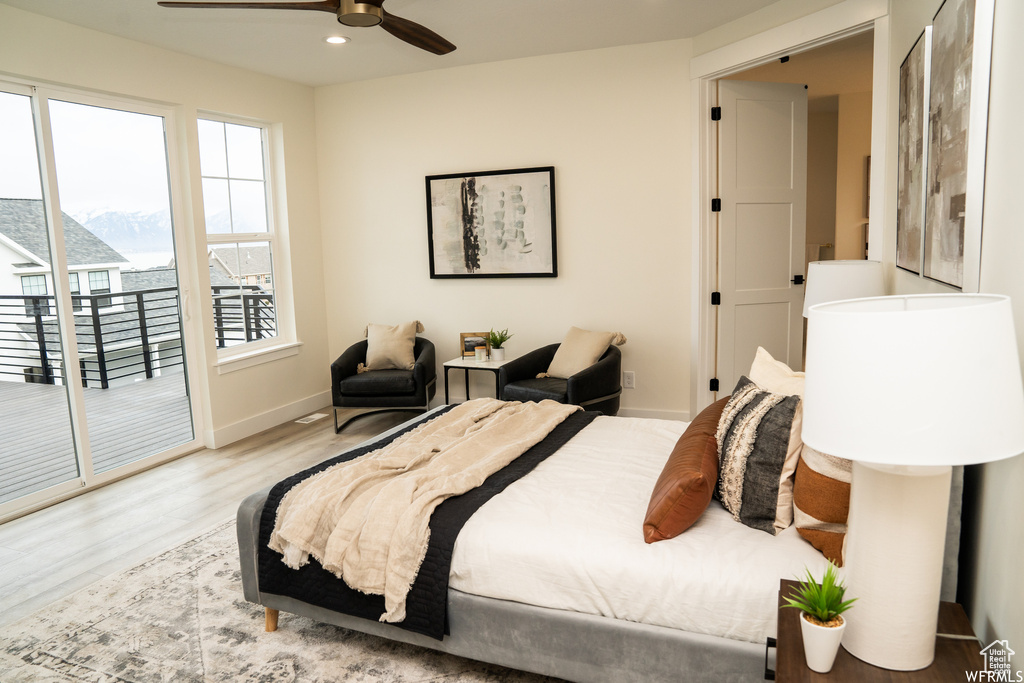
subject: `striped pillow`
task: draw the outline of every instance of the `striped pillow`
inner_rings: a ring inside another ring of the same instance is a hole
[[[722,414],[716,435],[719,460],[719,476],[716,495],[736,521],[774,535],[781,530],[776,521],[783,480],[788,478],[788,473],[783,476],[789,451],[793,421],[801,399],[797,396],[787,396],[766,391],[744,376],[739,381]]]
[[[824,454],[804,444],[795,475],[793,494],[795,524],[800,535],[838,566],[843,566],[843,545],[846,532],[852,474],[852,462],[835,456]]]

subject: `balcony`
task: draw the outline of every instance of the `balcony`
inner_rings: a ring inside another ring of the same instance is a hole
[[[75,329],[83,386],[104,388],[150,378],[183,366],[181,314],[176,287],[159,287],[149,289],[92,295],[72,295]],[[0,380],[63,385],[67,376],[61,349],[53,296],[0,295]],[[213,287],[214,330],[218,349],[277,335],[273,295],[256,286],[230,287]]]
[[[176,287],[158,287],[131,291],[72,296],[76,340],[84,394],[84,403],[94,472],[104,472],[192,440],[193,430],[182,346],[182,325],[179,299]],[[0,295],[0,504],[77,477],[76,447],[72,438],[65,385],[68,377],[61,347],[54,297]],[[214,319],[218,348],[276,335],[273,295],[254,287],[235,287],[214,288]]]

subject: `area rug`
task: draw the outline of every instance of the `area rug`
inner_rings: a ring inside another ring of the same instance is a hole
[[[4,629],[0,639],[0,681],[60,683],[226,682],[283,683],[288,681],[322,683],[337,681],[407,683],[426,681],[469,683],[473,682],[522,683],[553,680],[387,640],[281,612],[279,631],[265,633],[263,608],[243,600],[234,525],[231,520],[136,567],[100,581]]]

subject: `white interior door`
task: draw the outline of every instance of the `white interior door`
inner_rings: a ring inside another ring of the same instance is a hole
[[[718,310],[718,340],[716,372],[721,392],[729,393],[740,376],[747,373],[759,345],[794,369],[802,369],[802,316],[806,213],[807,148],[807,93],[803,84],[783,84],[722,80],[717,84],[721,118],[719,122],[719,221],[718,290],[722,297]]]

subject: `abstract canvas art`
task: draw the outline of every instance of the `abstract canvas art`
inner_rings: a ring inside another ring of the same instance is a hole
[[[533,168],[430,176],[426,177],[428,241],[431,278],[517,277],[557,277],[555,219],[554,167]]]
[[[917,274],[921,273],[924,222],[925,218],[925,171],[928,91],[930,63],[931,27],[927,27],[909,53],[900,68],[897,241],[896,265],[901,268]]]
[[[924,253],[922,272],[924,276],[966,291],[977,291],[980,271],[981,219],[984,185],[985,144],[994,0],[944,0],[933,20],[930,74]]]

